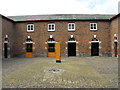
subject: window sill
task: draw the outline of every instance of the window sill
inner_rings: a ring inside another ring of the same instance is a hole
[[[48,30],[48,32],[55,32],[55,30]]]
[[[99,31],[96,29],[90,29],[90,31]]]
[[[67,30],[70,31],[76,31],[74,30]]]
[[[35,32],[33,31],[27,31],[28,33],[31,32]]]

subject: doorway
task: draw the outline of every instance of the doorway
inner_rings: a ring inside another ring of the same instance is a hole
[[[50,57],[55,57],[55,43],[56,43],[53,37],[52,36],[51,34],[50,37],[47,42],[48,44],[48,52],[47,56]]]
[[[4,43],[4,58],[8,58],[8,43]]]
[[[114,42],[114,47],[115,57],[117,57],[117,42]]]
[[[33,48],[32,50],[33,44],[32,43],[28,43],[27,45],[26,43],[26,57],[32,57],[33,55]]]
[[[76,42],[68,42],[68,56],[76,56]]]
[[[99,56],[99,42],[95,42],[97,43],[91,43],[91,56]]]

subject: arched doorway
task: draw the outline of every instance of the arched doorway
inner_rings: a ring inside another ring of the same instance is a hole
[[[4,42],[4,58],[8,58],[8,35],[6,35]]]
[[[73,36],[72,34],[68,42],[68,56],[76,56],[76,41],[74,37]]]
[[[95,35],[91,42],[91,56],[99,56],[99,41],[96,37]]]
[[[33,44],[32,40],[30,36],[28,36],[28,38],[26,40],[26,57],[32,57],[33,55]]]
[[[55,57],[55,41],[53,37],[52,36],[51,34],[50,37],[47,42],[48,44],[48,55],[46,56],[51,57]]]

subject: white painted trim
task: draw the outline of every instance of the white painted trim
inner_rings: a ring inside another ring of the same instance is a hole
[[[99,46],[99,50],[100,49],[103,47]]]
[[[5,38],[8,38],[8,35],[6,33]]]
[[[8,41],[4,41],[4,43],[8,43]]]
[[[114,42],[118,42],[118,40],[114,40]]]
[[[50,35],[50,38],[53,38],[53,35]]]
[[[27,24],[27,32],[34,32],[34,24]],[[30,30],[28,30],[28,26],[30,26]],[[31,26],[33,26],[33,30],[31,30]]]
[[[44,48],[47,49],[47,47]]]
[[[76,41],[68,41],[68,43],[72,43],[75,42],[76,44]]]
[[[97,23],[90,23],[90,30],[94,30],[93,31],[95,30],[96,32],[97,28]],[[91,29],[91,24],[94,24],[92,25],[96,24],[96,29]]]
[[[47,43],[56,43],[56,41],[47,41]]]
[[[75,23],[69,23],[68,24],[68,31],[75,31]],[[70,30],[69,25],[71,24],[71,26],[74,25],[74,29],[72,29],[72,26]]]
[[[54,24],[50,23],[52,24],[48,24],[48,31],[55,31],[55,24]],[[49,29],[49,25],[50,25],[50,27],[53,25],[54,25],[54,29],[51,28],[52,29]]]
[[[70,34],[70,38],[73,38],[75,36],[71,35]]]
[[[101,41],[91,41],[91,43],[99,43]]]
[[[25,43],[35,43],[31,41],[29,42],[26,41]]]
[[[91,49],[91,46],[88,48]]]

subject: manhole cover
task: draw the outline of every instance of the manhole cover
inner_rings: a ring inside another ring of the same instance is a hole
[[[57,72],[61,70],[58,69],[50,69],[49,71]]]

